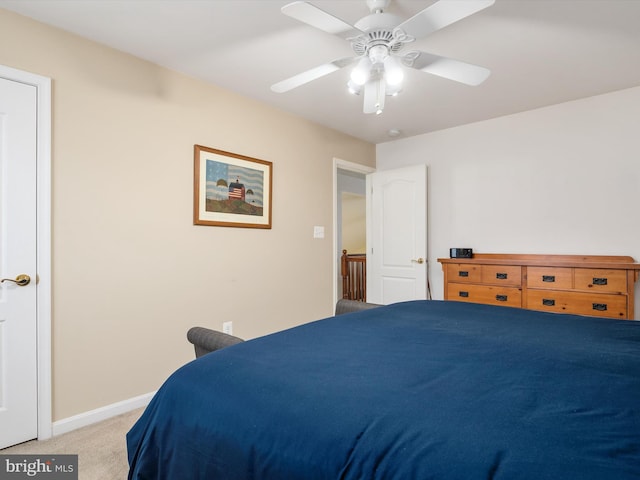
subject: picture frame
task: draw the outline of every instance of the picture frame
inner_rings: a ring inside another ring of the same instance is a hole
[[[194,144],[194,225],[272,229],[272,162]]]

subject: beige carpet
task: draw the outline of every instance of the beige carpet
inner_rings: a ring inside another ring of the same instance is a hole
[[[138,409],[131,412],[43,441],[32,441],[1,450],[0,454],[79,454],[78,461],[79,480],[123,480],[127,478],[128,468],[126,450],[125,435],[142,413],[143,409]]]

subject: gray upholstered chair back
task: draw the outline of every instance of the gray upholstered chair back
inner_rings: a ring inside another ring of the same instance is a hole
[[[348,313],[375,308],[382,305],[377,304],[362,302],[353,300],[343,299],[339,299],[336,305],[335,315],[338,315]]]
[[[244,340],[238,337],[203,327],[192,327],[187,333],[187,340],[194,345],[195,354],[197,358],[206,354],[222,348],[243,342]]]

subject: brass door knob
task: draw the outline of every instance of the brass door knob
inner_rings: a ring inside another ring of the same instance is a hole
[[[412,259],[411,261],[419,264],[423,264],[424,263],[424,259],[421,257],[417,259]]]
[[[25,286],[29,284],[31,280],[30,276],[26,274],[19,274],[15,279],[11,279],[7,278],[0,280],[0,283],[4,283],[5,281],[9,281],[14,283],[19,286]]]

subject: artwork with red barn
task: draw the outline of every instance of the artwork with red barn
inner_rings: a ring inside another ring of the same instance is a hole
[[[234,226],[256,228],[271,228],[271,207],[272,163],[266,161],[196,145],[194,151],[194,224],[201,225]]]

